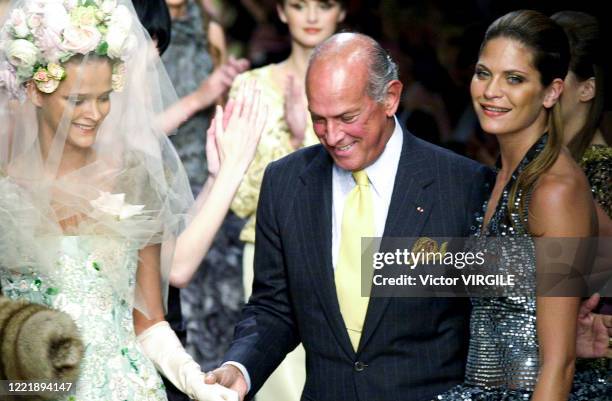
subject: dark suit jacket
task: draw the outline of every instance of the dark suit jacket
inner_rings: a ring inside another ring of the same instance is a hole
[[[255,264],[255,274],[252,297],[244,308],[241,322],[236,327],[235,338],[224,359],[240,362],[248,369],[252,382],[251,396],[255,393],[287,354],[302,341],[306,352],[307,377],[302,400],[331,401],[356,400],[371,401],[428,400],[462,381],[467,350],[469,305],[465,298],[371,298],[358,351],[353,350],[340,313],[334,283],[331,251],[332,241],[332,159],[320,144],[296,152],[269,165],[263,179],[257,214]],[[388,237],[448,236],[459,237],[468,235],[474,212],[481,207],[483,182],[487,169],[472,161],[423,141],[404,130],[403,145],[384,233]]]

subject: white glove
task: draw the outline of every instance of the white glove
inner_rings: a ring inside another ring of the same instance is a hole
[[[186,351],[166,320],[152,326],[140,334],[137,338],[145,354],[154,364],[157,370],[161,373],[180,390],[191,398],[200,401],[239,401],[237,393],[218,384],[210,385],[204,383],[204,375],[200,367]]]

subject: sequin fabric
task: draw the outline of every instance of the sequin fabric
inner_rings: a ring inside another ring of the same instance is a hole
[[[581,160],[580,164],[584,171],[589,181],[592,191],[594,199],[599,203],[606,212],[608,216],[612,218],[612,147],[603,145],[593,145],[586,150]]]
[[[129,281],[130,299],[134,292],[137,263],[137,250],[129,249],[129,245],[105,237],[83,236],[66,236],[52,241],[61,241],[60,252],[56,257],[56,270],[44,277],[37,272],[35,266],[17,272],[0,267],[0,282],[4,295],[13,299],[23,299],[48,306],[68,313],[75,321],[85,345],[85,353],[75,394],[61,399],[67,401],[166,401],[165,388],[151,361],[142,353],[135,336],[132,317],[132,300],[119,295],[110,281],[117,278],[124,278]]]
[[[473,307],[470,324],[470,341],[464,383],[435,398],[438,401],[470,400],[475,401],[510,401],[529,400],[536,385],[539,369],[539,351],[536,328],[536,301],[534,296],[472,298]],[[518,192],[515,201],[516,211],[522,203],[524,213],[509,213],[508,208],[510,190],[520,174],[545,146],[547,135],[543,135],[541,139],[531,148],[513,173],[509,182],[504,188],[496,209],[487,227],[483,229],[483,217],[489,201],[483,203],[482,212],[476,218],[476,223],[472,228],[477,239],[474,243],[494,251],[500,258],[495,267],[502,273],[510,268],[528,279],[523,282],[523,291],[528,290],[535,295],[535,248],[527,230],[527,211],[530,193]],[[592,369],[575,374],[570,401],[612,400],[610,384],[606,379],[608,373],[601,369]]]

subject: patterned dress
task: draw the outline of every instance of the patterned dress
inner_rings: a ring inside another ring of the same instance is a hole
[[[13,299],[23,299],[65,312],[73,318],[81,334],[85,350],[75,394],[63,399],[69,401],[149,401],[166,400],[165,388],[151,361],[142,353],[135,336],[132,317],[132,302],[137,264],[137,250],[129,248],[129,243],[114,241],[106,237],[84,236],[64,236],[59,238],[48,238],[60,251],[55,260],[55,270],[45,275],[38,274],[35,266],[28,266],[27,261],[19,268],[19,272],[0,267],[0,279],[4,295]],[[126,290],[119,290],[116,282],[126,282]]]
[[[536,329],[536,298],[531,296],[472,298],[473,307],[470,320],[470,342],[464,383],[435,398],[438,401],[470,400],[474,401],[529,400],[536,386],[539,372],[539,347]],[[502,274],[509,270],[520,271],[529,292],[535,294],[535,246],[529,234],[527,220],[530,193],[517,192],[515,206],[523,204],[523,213],[508,213],[510,191],[520,174],[545,146],[547,135],[543,135],[541,139],[529,150],[512,175],[510,180],[503,190],[499,203],[487,227],[483,231],[483,217],[489,202],[485,202],[475,225],[477,244],[500,258],[495,267]],[[587,372],[580,372],[575,375],[570,401],[611,400],[612,388],[603,371],[592,370]]]

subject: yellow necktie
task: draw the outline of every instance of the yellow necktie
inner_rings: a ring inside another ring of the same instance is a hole
[[[339,305],[353,348],[357,350],[368,305],[369,297],[361,297],[361,237],[374,237],[374,214],[371,190],[366,172],[362,170],[353,172],[353,177],[357,185],[351,191],[348,195],[345,202],[342,221],[339,256],[335,274],[335,281]]]

